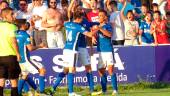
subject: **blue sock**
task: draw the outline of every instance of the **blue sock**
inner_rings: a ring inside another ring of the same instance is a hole
[[[93,92],[94,91],[94,87],[93,76],[92,72],[87,72],[89,73],[86,73],[87,78],[90,89],[90,92]]]
[[[43,93],[45,88],[45,80],[44,82],[45,76],[39,76],[39,87],[40,93]]]
[[[28,84],[35,90],[37,89],[37,87],[34,81],[33,81],[31,76],[28,76],[27,79]]]
[[[112,84],[113,90],[117,90],[116,91],[118,90],[117,83],[117,79],[116,74],[113,74],[111,77]]]
[[[56,90],[56,89],[62,80],[65,76],[66,74],[64,72],[60,72],[57,77],[57,79],[54,85],[53,86],[54,90]]]
[[[24,88],[24,92],[26,92],[26,94],[29,90],[29,87],[27,82],[25,82],[23,88]]]
[[[23,87],[25,83],[25,80],[24,79],[20,79],[18,82],[18,93],[21,94],[22,92]]]
[[[68,73],[67,79],[68,81],[68,92],[71,93],[73,92],[73,88],[74,80],[74,74],[72,73]]]
[[[102,92],[106,92],[107,90],[107,77],[106,73],[102,75],[104,76],[101,77],[101,80]]]

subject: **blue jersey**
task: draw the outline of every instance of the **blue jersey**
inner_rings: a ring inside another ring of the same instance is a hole
[[[30,37],[27,32],[26,34],[26,31],[23,31],[21,30],[17,32],[16,36],[19,48],[19,52],[21,56],[21,61],[18,63],[23,63],[27,61],[28,57],[30,57],[29,51],[27,50],[26,46],[29,44],[31,44]]]
[[[142,42],[147,43],[153,43],[154,42],[154,38],[153,37],[151,33],[150,35],[150,26],[152,25],[145,23],[147,22],[142,22],[140,26],[140,29],[143,31],[142,36]]]
[[[64,49],[68,49],[77,51],[78,49],[78,41],[80,34],[84,34],[82,33],[87,32],[87,30],[79,24],[74,22],[68,22],[64,24],[66,30],[67,36],[66,43]]]
[[[97,40],[97,51],[100,52],[112,52],[113,51],[113,47],[111,41],[111,37],[104,36],[102,32],[99,31],[97,35],[98,35]],[[106,30],[110,32],[112,32],[112,28],[110,24],[106,24],[102,26],[102,29]]]
[[[94,22],[90,22],[86,19],[84,18],[82,22],[82,23],[79,24],[82,25],[86,30],[90,31],[90,27],[92,27],[94,25],[99,25],[99,23]],[[86,48],[86,39],[84,35],[82,34],[80,34],[78,41],[78,47],[85,48]]]

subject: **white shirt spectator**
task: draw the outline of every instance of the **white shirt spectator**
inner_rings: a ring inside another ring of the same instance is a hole
[[[157,3],[159,6],[159,10],[163,16],[166,16],[166,12],[165,9],[167,1],[165,0],[153,0],[153,3]]]
[[[58,4],[57,2],[57,8],[61,10],[62,10],[61,0]],[[68,0],[68,4],[70,4],[70,2],[72,1]]]
[[[114,24],[112,36],[112,40],[124,40],[125,38],[124,29],[124,25],[120,15],[120,11],[116,11],[116,12],[111,13],[110,18],[110,22]]]
[[[20,11],[22,10],[18,10],[16,13],[17,16],[15,17],[18,19],[25,19],[29,21],[31,18],[31,13],[29,12],[25,12],[27,13]]]
[[[47,6],[44,2],[42,6],[33,7],[31,13],[32,11],[32,17],[33,15],[37,15],[41,17],[42,17],[44,12],[46,11],[48,7]],[[41,20],[37,20],[35,23],[35,28],[41,30],[45,29],[42,27],[41,26]],[[28,6],[28,10],[30,10],[32,6],[30,3]]]
[[[139,29],[139,25],[137,21],[130,21],[126,19],[124,22],[125,28],[125,39],[132,39],[136,38],[132,36],[131,33],[132,32],[136,32],[137,29]]]

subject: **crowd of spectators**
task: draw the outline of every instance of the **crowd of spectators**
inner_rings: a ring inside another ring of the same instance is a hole
[[[64,43],[66,39],[66,33],[64,29],[63,24],[68,21],[72,18],[72,14],[76,10],[81,9],[85,15],[85,19],[89,22],[98,22],[98,13],[99,9],[103,9],[107,11],[109,19],[108,18],[108,23],[111,23],[113,30],[112,35],[112,41],[113,45],[141,45],[156,44],[154,45],[163,44],[169,44],[169,39],[170,31],[169,22],[170,12],[167,10],[170,10],[170,4],[169,0],[128,0],[125,2],[127,0],[97,0],[98,2],[96,6],[92,1],[94,0],[54,0],[53,5],[47,0],[32,0],[32,2],[25,0],[19,0],[18,4],[19,8],[17,11],[15,8],[15,15],[16,19],[27,19],[31,26],[28,32],[32,38],[32,42],[35,46],[43,42],[46,46],[46,48],[64,48]],[[4,1],[1,1],[0,6],[0,11],[4,8],[9,6],[8,2]],[[52,5],[56,10],[50,10]],[[89,37],[86,41],[91,41]]]

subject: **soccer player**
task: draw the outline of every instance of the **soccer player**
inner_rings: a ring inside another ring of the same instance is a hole
[[[90,90],[91,95],[96,95],[101,93],[98,92],[94,92],[94,86],[93,77],[91,65],[90,58],[88,51],[86,47],[86,38],[87,40],[86,36],[81,33],[78,39],[78,54],[79,52],[78,56],[79,55],[78,59],[81,63],[81,64],[85,66],[86,74]],[[83,19],[81,23],[79,24],[82,25],[86,30],[90,31],[90,28],[94,25],[98,24],[99,23],[89,22],[88,21],[83,15]],[[73,3],[74,5],[76,1],[72,0],[70,6],[69,6],[69,10],[73,10],[71,9],[70,8],[74,7],[73,6]],[[76,12],[79,11],[83,12],[83,9],[79,7],[77,7],[73,9],[77,9],[74,11]],[[59,83],[55,83],[57,84],[53,86],[54,90],[56,90],[56,87],[59,85],[60,81],[57,82]],[[69,12],[68,14],[74,13],[74,12],[68,11]],[[70,19],[71,21],[71,16]]]
[[[17,88],[18,87],[17,84],[20,72],[21,72],[18,61],[22,60],[21,59],[19,52],[19,51],[16,39],[15,32],[17,29],[17,27],[13,24],[14,20],[14,16],[13,9],[9,8],[5,8],[1,10],[1,13],[2,21],[0,21],[0,39],[1,37],[0,44],[0,96],[4,96],[3,94],[3,90],[5,82],[5,79],[9,79],[11,82],[11,96],[19,96]]]
[[[54,91],[54,88],[55,90],[57,84],[59,84],[63,77],[67,74],[68,86],[68,88],[69,96],[79,96],[78,94],[74,93],[73,89],[74,77],[75,72],[78,56],[78,39],[81,33],[89,37],[92,37],[93,33],[92,32],[88,32],[85,28],[80,25],[79,23],[81,23],[83,19],[83,13],[79,11],[78,11],[73,14],[73,22],[68,22],[63,25],[65,26],[67,33],[67,38],[65,46],[63,52],[64,65],[65,63],[64,67],[64,71],[60,73],[59,74],[57,77],[56,83],[54,85],[52,91]],[[91,75],[90,78],[92,79]],[[89,76],[91,74],[90,72]]]
[[[107,80],[106,67],[108,68],[108,72],[111,77],[112,87],[113,87],[113,91],[112,95],[115,95],[116,94],[118,90],[117,85],[117,78],[115,73],[114,72],[114,64],[115,62],[113,54],[113,47],[111,41],[112,33],[112,29],[111,25],[107,23],[107,12],[104,10],[100,10],[99,13],[99,21],[100,25],[95,29],[99,31],[97,33],[97,37],[95,40],[93,37],[93,43],[97,43],[97,50],[99,53],[99,59],[98,70],[100,71],[98,71],[101,78],[101,82],[102,90],[103,94],[105,94],[107,90]]]
[[[30,37],[27,33],[26,30],[29,28],[26,22],[26,19],[19,19],[17,20],[16,21],[17,26],[18,24],[19,30],[17,32],[17,36],[16,34],[18,44],[19,46],[19,51],[21,55],[21,61],[19,62],[22,73],[21,74],[21,79],[19,80],[18,87],[18,91],[20,95],[22,92],[23,87],[25,82],[27,81],[31,86],[34,90],[37,90],[37,87],[32,79],[32,77],[28,74],[30,73],[34,74],[39,73],[39,87],[40,87],[39,89],[40,93],[43,93],[45,88],[45,80],[44,82],[45,76],[44,77],[45,73],[45,69],[44,66],[40,63],[30,58],[29,51],[36,50],[36,49],[44,47],[43,43],[38,46],[33,46],[31,43]]]

